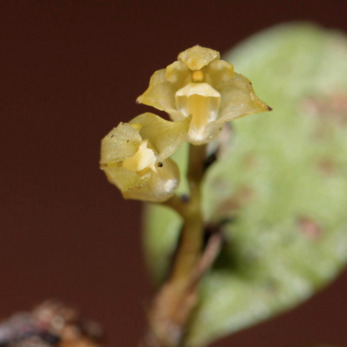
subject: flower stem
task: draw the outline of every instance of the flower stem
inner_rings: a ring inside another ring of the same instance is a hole
[[[172,347],[179,346],[182,341],[185,331],[187,325],[198,300],[197,290],[196,271],[198,267],[202,252],[204,223],[201,210],[201,184],[204,173],[204,165],[206,154],[206,145],[196,146],[190,145],[189,155],[188,178],[190,193],[189,199],[182,199],[177,196],[169,200],[166,204],[174,209],[182,216],[183,224],[180,241],[177,250],[172,266],[172,270],[168,279],[156,297],[149,317],[150,323],[150,331],[143,346],[154,347]]]
[[[190,196],[188,201],[184,205],[183,225],[180,243],[177,252],[173,266],[170,281],[178,281],[185,278],[188,278],[195,266],[201,252],[203,237],[203,220],[201,210],[201,182],[204,171],[204,162],[206,154],[206,146],[198,146],[190,145],[189,154],[188,181],[190,192]]]

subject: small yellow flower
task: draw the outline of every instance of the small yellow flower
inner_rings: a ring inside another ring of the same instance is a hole
[[[101,144],[101,157],[100,164],[101,168],[105,173],[109,181],[120,189],[124,198],[157,202],[161,202],[166,200],[172,196],[179,183],[179,171],[177,165],[169,158],[181,145],[184,141],[188,132],[190,119],[186,119],[176,122],[167,121],[151,113],[145,113],[138,116],[128,123],[121,123],[106,135]]]
[[[225,122],[251,114],[270,110],[272,109],[259,99],[254,92],[251,82],[243,76],[234,72],[233,65],[220,59],[219,52],[199,46],[195,46],[186,50],[178,55],[178,60],[164,69],[156,71],[151,78],[148,89],[136,101],[166,111],[175,122],[186,118],[191,115],[192,119],[187,137],[187,141],[196,145],[207,143],[215,139]]]

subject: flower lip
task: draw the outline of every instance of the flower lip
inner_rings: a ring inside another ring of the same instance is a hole
[[[138,151],[131,157],[124,160],[121,166],[129,170],[137,172],[141,171],[147,168],[153,168],[157,160],[157,157],[153,150],[148,147],[148,140],[144,140],[139,147]]]
[[[176,106],[179,111],[185,116],[192,115],[192,120],[191,125],[197,127],[198,125],[203,126],[209,122],[217,119],[220,102],[220,93],[207,83],[190,83],[181,89],[177,91],[175,96],[176,100]]]
[[[216,97],[220,98],[220,93],[209,84],[207,83],[190,83],[185,86],[177,91],[175,95],[178,96],[182,96],[189,97],[195,95],[199,95],[205,97]]]

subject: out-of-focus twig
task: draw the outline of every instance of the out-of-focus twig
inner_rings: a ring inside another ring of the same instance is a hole
[[[83,319],[77,310],[58,301],[54,300],[49,300],[36,307],[32,312],[21,312],[16,314],[1,322],[0,323],[0,347],[101,347],[100,342],[103,334],[100,325],[94,322]]]

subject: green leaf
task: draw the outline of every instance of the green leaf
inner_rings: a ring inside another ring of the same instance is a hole
[[[201,284],[201,301],[192,320],[187,339],[187,346],[203,346],[215,339],[256,323],[295,306],[310,297],[314,292],[334,279],[346,261],[347,255],[347,78],[347,39],[341,33],[327,30],[307,23],[296,23],[277,26],[252,37],[229,52],[225,58],[234,64],[236,71],[243,74],[252,81],[257,95],[273,108],[273,112],[250,116],[233,122],[232,135],[223,156],[210,169],[204,182],[203,201],[205,219],[231,218],[225,229],[226,243],[216,263]],[[148,206],[146,212],[145,248],[149,267],[158,282],[164,277],[178,238],[180,223],[178,216],[164,207]],[[181,163],[185,156],[183,147],[178,159]],[[186,189],[183,181],[182,192]]]

